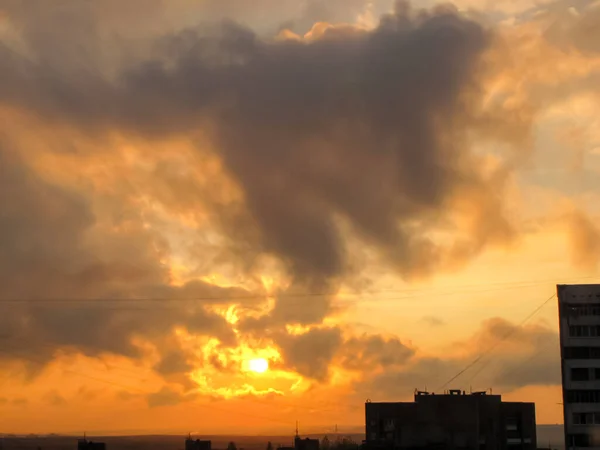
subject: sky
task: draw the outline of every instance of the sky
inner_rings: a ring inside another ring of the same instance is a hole
[[[365,401],[410,401],[415,389],[490,389],[507,400],[536,402],[538,423],[562,423],[555,284],[597,282],[600,253],[600,3],[580,0],[457,0],[455,4],[382,0],[101,0],[0,0],[0,328],[0,414],[3,433],[225,433],[292,433],[298,419],[301,432],[332,432],[336,426],[362,426]]]

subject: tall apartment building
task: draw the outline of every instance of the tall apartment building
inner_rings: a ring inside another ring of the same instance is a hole
[[[600,448],[600,285],[557,285],[559,316],[563,402],[565,438],[565,448]]]
[[[443,394],[416,391],[413,402],[377,403],[366,402],[365,406],[366,420],[366,435],[365,448],[376,450],[414,450],[418,449],[469,450],[536,450],[535,403],[502,402],[500,395],[489,395],[485,392],[467,393],[457,390],[451,390]]]

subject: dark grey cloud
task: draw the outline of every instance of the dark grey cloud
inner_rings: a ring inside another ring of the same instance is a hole
[[[275,343],[279,346],[282,357],[287,368],[294,370],[305,377],[314,379],[318,381],[326,381],[328,377],[330,364],[343,342],[342,334],[340,328],[316,328],[302,334],[297,335],[284,333],[275,336]]]
[[[155,369],[158,373],[169,375],[189,372],[193,367],[189,362],[189,357],[186,353],[179,349],[175,349],[167,352],[163,352],[160,361],[156,364]]]
[[[407,363],[414,354],[414,350],[406,346],[397,338],[385,338],[379,335],[369,335],[365,334],[361,336],[351,338],[345,341],[340,355],[342,367],[352,370],[377,370],[381,368],[387,370],[396,368]]]
[[[283,360],[283,368],[294,370],[304,376],[319,382],[328,382],[329,366],[334,363],[348,370],[363,371],[394,370],[408,362],[414,354],[414,350],[406,346],[397,338],[385,338],[379,335],[370,335],[366,334],[344,338],[342,329],[337,326],[327,328],[313,328],[306,332],[299,334],[289,333],[283,330],[270,333],[270,337],[280,350]]]

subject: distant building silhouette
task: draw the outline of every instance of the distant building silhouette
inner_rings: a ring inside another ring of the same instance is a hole
[[[373,403],[369,401],[365,404],[366,422],[366,440],[363,446],[367,449],[388,449],[403,450],[426,449],[499,450],[536,450],[536,434],[535,403],[502,402],[501,396],[479,392],[468,394],[459,390],[451,390],[441,395],[425,392],[415,391],[414,402],[380,403]]]
[[[106,444],[102,442],[93,442],[88,440],[84,437],[83,439],[79,439],[78,442],[78,450],[106,450]]]
[[[298,423],[296,423],[296,433],[294,439],[294,443],[293,447],[281,446],[278,447],[279,450],[320,450],[320,443],[318,439],[314,439],[306,438],[302,439],[299,434]]]
[[[594,285],[557,285],[558,298],[563,402],[565,445],[566,450],[581,447],[600,447],[600,284]]]
[[[210,440],[202,440],[198,439],[194,440],[191,437],[191,435],[189,435],[185,442],[185,450],[211,450],[212,444]]]
[[[302,439],[297,434],[294,440],[294,450],[319,450],[320,446],[319,439],[314,439],[306,438]]]

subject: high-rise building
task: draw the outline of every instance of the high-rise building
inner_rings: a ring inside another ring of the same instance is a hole
[[[557,285],[559,312],[560,343],[565,441],[566,450],[580,447],[600,449],[600,285]]]
[[[435,394],[428,392],[415,392],[414,402],[376,403],[367,402],[365,406],[366,420],[366,435],[365,448],[384,450],[445,449],[484,450],[536,450],[536,436],[535,403],[502,402],[500,395],[489,395],[485,392],[468,393],[458,390],[451,390],[442,394]]]

